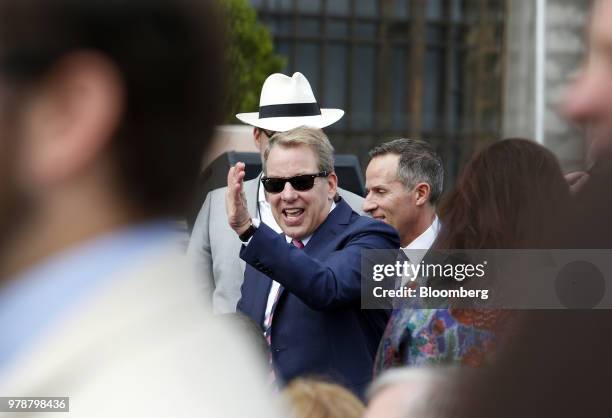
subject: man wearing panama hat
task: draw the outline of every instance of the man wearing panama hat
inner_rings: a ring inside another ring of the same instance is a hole
[[[188,253],[195,262],[199,273],[203,278],[206,292],[212,299],[214,313],[226,313],[235,312],[245,271],[245,262],[238,257],[242,243],[228,224],[225,206],[226,187],[209,192],[195,222],[188,249]],[[270,75],[263,84],[258,112],[236,114],[237,118],[246,124],[253,126],[253,139],[262,156],[272,135],[277,132],[284,132],[302,126],[322,129],[340,120],[344,114],[344,110],[320,108],[315,98],[308,80],[303,74],[297,72],[291,77],[278,73]],[[275,221],[261,185],[260,175],[244,183],[247,206],[251,216],[260,220],[277,232],[283,232]],[[363,199],[355,194],[339,188],[338,193],[354,210],[361,213]]]

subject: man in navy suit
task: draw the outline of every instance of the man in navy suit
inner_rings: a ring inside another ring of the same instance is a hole
[[[298,376],[313,375],[335,380],[361,397],[371,378],[374,357],[388,318],[388,311],[361,310],[361,251],[367,249],[398,249],[399,237],[393,228],[379,221],[357,215],[337,194],[337,177],[333,170],[333,148],[322,130],[302,127],[273,136],[264,155],[264,175],[262,182],[275,219],[285,234],[278,234],[264,224],[250,218],[243,193],[244,164],[239,163],[229,171],[226,200],[229,224],[244,243],[239,256],[247,263],[241,299],[237,308],[260,324],[270,344],[271,354],[277,380],[285,383]]]

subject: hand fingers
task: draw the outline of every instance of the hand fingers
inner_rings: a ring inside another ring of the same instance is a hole
[[[228,173],[228,184],[227,199],[228,208],[234,210],[238,207],[246,206],[246,198],[244,195],[243,186],[244,178],[246,174],[245,169],[246,167],[244,163],[238,162],[235,166],[231,167]]]
[[[243,227],[248,220],[250,216],[247,208],[246,197],[243,190],[244,179],[246,174],[245,169],[246,167],[244,163],[240,162],[228,170],[228,187],[226,195],[226,211],[230,225],[234,230],[238,232],[237,227]]]
[[[590,177],[588,174],[584,174],[586,175],[582,176],[572,183],[570,183],[570,191],[573,195],[574,194],[578,193],[588,181]]]
[[[585,172],[573,172],[565,175],[565,178],[567,182],[571,185],[573,185],[579,182],[584,181],[590,176]]]
[[[234,178],[235,174],[234,175],[235,169],[235,167],[230,167],[230,168],[228,171],[227,182],[228,188],[231,188],[234,182]]]
[[[233,189],[236,188],[240,189],[246,174],[245,169],[245,164],[239,161],[237,164],[229,169],[228,174],[227,181],[228,187]]]
[[[234,167],[234,181],[236,185],[236,188],[238,192],[242,191],[242,187],[243,183],[246,173],[245,169],[246,167],[244,163],[240,162],[238,162]]]

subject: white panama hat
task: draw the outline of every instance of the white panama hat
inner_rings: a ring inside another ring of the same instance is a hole
[[[280,73],[276,73],[269,76],[264,83],[261,91],[259,108],[259,112],[241,113],[235,115],[239,120],[247,124],[264,129],[279,132],[284,132],[302,126],[318,128],[324,128],[338,121],[344,115],[344,111],[340,109],[321,109],[316,101],[309,82],[303,74],[297,72],[290,77]]]

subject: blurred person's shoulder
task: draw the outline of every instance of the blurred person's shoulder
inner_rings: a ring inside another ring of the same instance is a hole
[[[363,211],[363,204],[364,198],[348,190],[338,187],[338,193],[342,198],[354,211],[360,215],[366,215]]]
[[[120,272],[111,285],[79,304],[52,327],[42,338],[36,348],[18,358],[19,365],[0,388],[0,392],[24,396],[70,396],[71,416],[161,416],[224,416],[231,417],[258,416],[275,416],[265,389],[265,373],[255,355],[240,335],[231,328],[220,324],[210,313],[200,286],[186,257],[173,246],[167,252],[151,254]],[[240,403],[234,400],[240,395]]]

